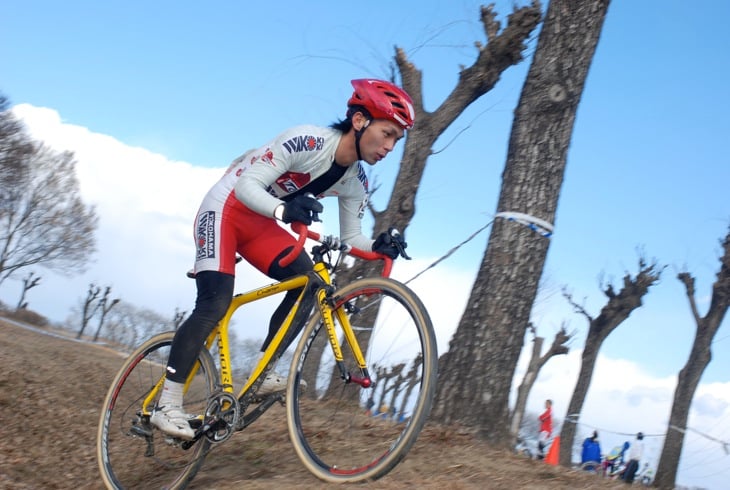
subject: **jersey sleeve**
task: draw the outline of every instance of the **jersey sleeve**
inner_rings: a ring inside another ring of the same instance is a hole
[[[361,216],[360,211],[367,203],[367,198],[363,199],[349,199],[345,197],[339,197],[339,206],[340,238],[345,242],[353,246],[366,251],[370,251],[374,241],[366,236],[362,234]]]
[[[363,250],[370,251],[374,240],[362,234],[362,218],[367,207],[369,196],[367,189],[367,179],[361,166],[357,162],[349,173],[345,177],[343,184],[344,191],[339,194],[338,200],[339,208],[340,236],[342,240],[351,245]]]
[[[280,205],[282,201],[268,192],[268,189],[280,175],[289,170],[293,163],[291,157],[282,151],[282,143],[288,137],[286,132],[278,136],[268,144],[251,153],[249,157],[251,164],[238,179],[234,188],[236,198],[250,209],[264,216],[273,217],[275,208]]]

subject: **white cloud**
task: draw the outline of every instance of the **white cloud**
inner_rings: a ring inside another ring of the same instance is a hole
[[[696,412],[698,416],[704,416],[713,418],[717,418],[727,413],[730,405],[727,400],[727,395],[730,390],[730,386],[725,386],[721,388],[719,384],[715,384],[716,388],[716,393],[705,393],[696,395],[693,402],[692,410]],[[725,399],[718,397],[721,389],[724,391]],[[703,392],[706,387],[703,387]]]

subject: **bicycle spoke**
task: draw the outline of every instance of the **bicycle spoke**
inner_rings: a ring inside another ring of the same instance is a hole
[[[355,383],[345,383],[340,377],[330,350],[326,345],[327,332],[317,318],[308,326],[294,357],[300,361],[295,364],[290,375],[307,383],[306,391],[294,391],[297,381],[290,384],[288,407],[292,440],[305,465],[323,480],[339,482],[379,478],[392,469],[405,455],[415,440],[427,417],[435,384],[436,348],[431,325],[423,307],[408,288],[390,279],[373,278],[358,281],[336,293],[337,305],[346,310],[359,344],[365,355],[373,386],[366,389]],[[355,375],[361,374],[346,344],[342,349],[347,368]]]
[[[111,488],[183,488],[195,474],[202,463],[210,444],[203,438],[186,450],[180,441],[174,441],[150,425],[149,418],[141,413],[142,402],[163,375],[172,334],[163,334],[150,340],[129,357],[118,374],[105,400],[98,435],[98,458],[103,480]],[[208,397],[212,390],[212,364],[207,360],[192,381],[185,397],[185,409],[191,413],[204,413]]]

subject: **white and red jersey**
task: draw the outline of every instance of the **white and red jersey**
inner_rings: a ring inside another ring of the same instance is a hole
[[[361,222],[368,200],[368,185],[367,178],[360,161],[346,168],[335,166],[335,152],[342,136],[340,131],[330,128],[307,125],[294,127],[282,133],[262,147],[248,151],[233,161],[222,177],[207,193],[200,207],[196,221],[196,242],[198,248],[196,270],[220,270],[221,250],[216,236],[221,237],[221,224],[229,217],[235,216],[237,220],[246,219],[243,213],[249,210],[267,218],[273,218],[275,209],[290,195],[304,189],[315,189],[316,197],[337,196],[339,204],[340,238],[356,247],[369,250],[373,241],[361,233]],[[333,169],[336,180],[331,179]]]

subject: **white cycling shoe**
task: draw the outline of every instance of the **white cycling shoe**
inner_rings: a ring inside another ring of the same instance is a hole
[[[187,440],[192,440],[195,435],[195,431],[189,422],[196,421],[197,417],[187,413],[180,406],[163,406],[155,409],[150,418],[150,423],[156,427],[164,433],[168,435]]]

